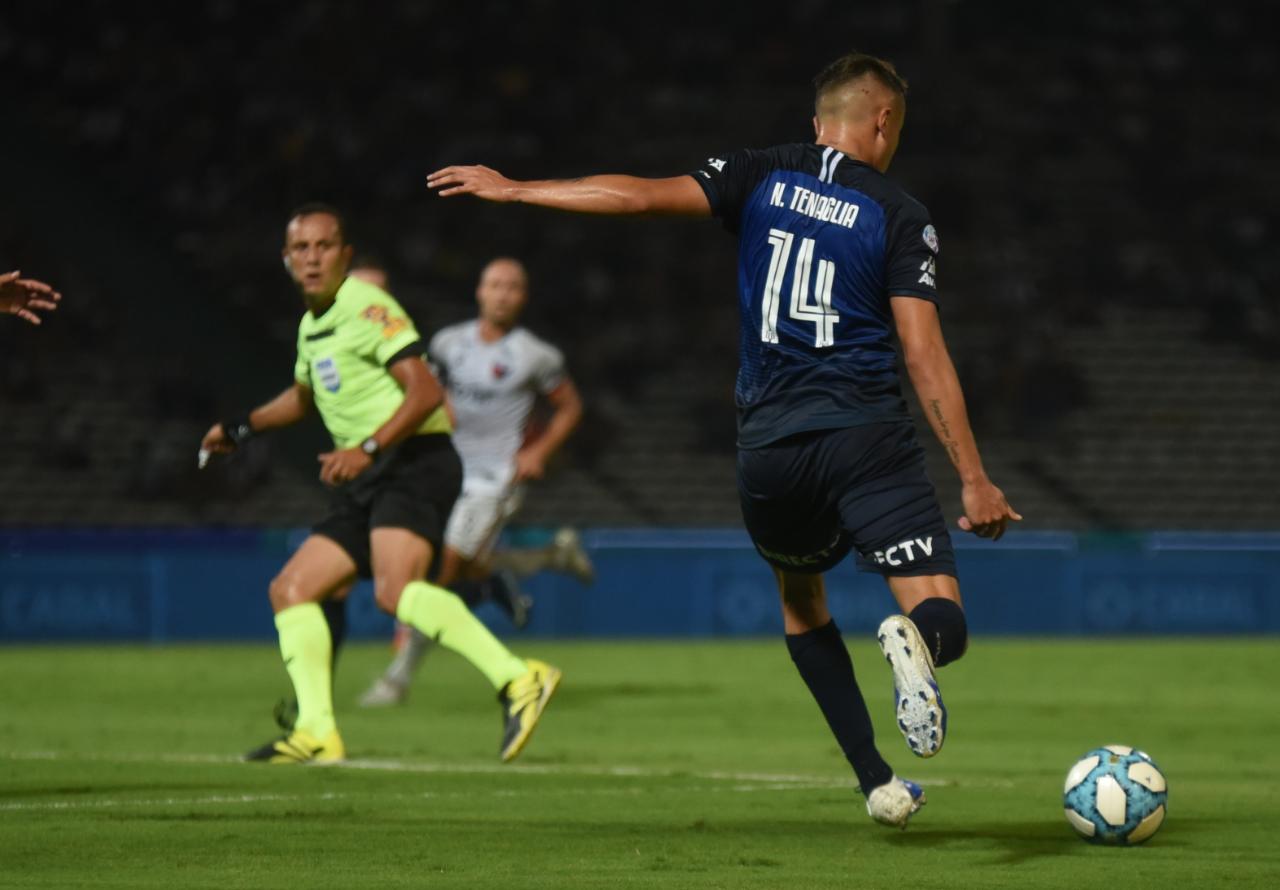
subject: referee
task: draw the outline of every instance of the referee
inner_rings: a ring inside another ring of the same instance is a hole
[[[542,662],[517,658],[480,623],[456,595],[425,580],[441,542],[443,528],[461,488],[462,472],[440,386],[424,360],[425,348],[411,320],[393,298],[379,288],[347,275],[352,253],[341,214],[331,206],[312,202],[297,209],[287,225],[283,260],[307,307],[299,326],[294,383],[241,419],[214,424],[200,446],[209,453],[228,453],[252,435],[298,422],[315,406],[336,446],[319,457],[320,480],[332,489],[331,508],[269,586],[283,660],[296,692],[298,715],[292,732],[245,755],[248,760],[275,763],[331,762],[344,759],[345,749],[336,724],[332,699],[332,639],[320,605],[360,577],[372,578],[379,607],[471,661],[497,689],[505,715],[500,757],[509,762],[522,750],[560,679],[560,671]]]

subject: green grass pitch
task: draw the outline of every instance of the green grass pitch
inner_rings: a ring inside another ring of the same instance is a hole
[[[929,762],[912,758],[892,725],[890,674],[871,642],[854,642],[855,666],[876,718],[881,747],[900,773],[924,783],[929,802],[905,833],[872,824],[840,754],[778,640],[734,642],[518,642],[519,649],[562,665],[566,681],[517,765],[498,764],[499,710],[482,678],[452,653],[430,654],[410,704],[394,711],[359,711],[351,702],[387,658],[385,645],[356,645],[343,654],[337,685],[340,722],[352,764],[329,769],[238,764],[234,756],[274,735],[269,710],[288,682],[271,646],[0,647],[0,887],[29,888],[770,888],[1276,887],[1280,885],[1280,711],[1274,683],[1280,660],[1275,639],[1062,641],[977,640],[966,659],[940,673],[952,721],[945,749]],[[1086,749],[1112,742],[1143,746],[1163,768],[1170,782],[1170,817],[1152,842],[1134,849],[1095,848],[1075,838],[1060,812],[1065,771]]]

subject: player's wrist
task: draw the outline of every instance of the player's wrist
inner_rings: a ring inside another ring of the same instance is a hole
[[[248,415],[220,422],[225,436],[234,445],[238,447],[253,437],[255,433]]]

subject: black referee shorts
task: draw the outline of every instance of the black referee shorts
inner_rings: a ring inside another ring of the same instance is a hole
[[[312,533],[333,539],[351,556],[361,577],[372,578],[370,536],[372,529],[383,527],[407,529],[429,541],[438,561],[445,524],[462,487],[462,464],[448,434],[415,435],[379,455],[374,465],[359,476],[333,489],[328,515],[313,527]]]
[[[737,469],[740,499],[745,525],[760,555],[774,566],[791,572],[818,573],[829,571],[856,548],[858,569],[888,576],[957,575],[952,542],[933,487],[927,475],[923,453],[910,422],[892,422],[798,434],[760,448],[739,451]]]

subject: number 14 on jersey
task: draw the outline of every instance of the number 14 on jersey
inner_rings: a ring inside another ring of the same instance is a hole
[[[834,263],[823,258],[818,261],[813,290],[814,301],[810,303],[809,290],[815,244],[814,238],[802,238],[795,260],[790,297],[789,314],[792,319],[815,324],[814,345],[817,349],[834,345],[834,326],[840,318],[832,309],[832,291],[835,275]],[[779,309],[780,293],[795,239],[793,233],[771,228],[768,237],[772,250],[763,296],[761,338],[766,343],[778,343],[777,324]]]

